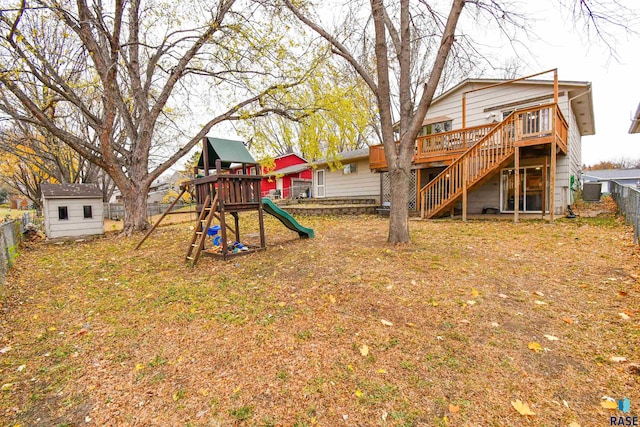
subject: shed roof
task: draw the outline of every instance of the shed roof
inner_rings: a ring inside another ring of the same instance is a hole
[[[59,184],[41,183],[41,190],[43,198],[50,199],[59,198],[90,199],[98,198],[102,199],[103,195],[102,191],[94,184]]]
[[[233,163],[258,164],[251,155],[242,141],[231,140],[218,138],[206,137],[208,145],[208,164],[210,169],[214,169],[216,160],[220,159],[222,163],[222,168],[229,168],[232,162]],[[204,169],[204,160],[201,152],[198,162],[198,166],[200,169]]]

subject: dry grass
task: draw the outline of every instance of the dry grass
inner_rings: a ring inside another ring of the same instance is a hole
[[[631,398],[633,415],[640,401],[639,378],[631,363],[639,363],[640,327],[640,251],[631,244],[629,230],[611,217],[559,221],[552,226],[539,221],[518,223],[438,221],[410,223],[414,244],[396,248],[385,244],[387,221],[378,217],[340,218],[307,217],[299,222],[316,230],[316,240],[302,240],[269,217],[267,221],[268,251],[224,262],[204,257],[194,269],[182,263],[190,233],[187,224],[160,228],[137,253],[130,250],[138,241],[114,236],[90,242],[60,246],[39,245],[22,252],[2,296],[1,357],[0,424],[30,426],[218,426],[222,425],[291,426],[526,426],[609,425],[609,416],[622,413],[600,407],[602,395]],[[510,406],[517,398],[529,404],[536,416],[523,417]],[[535,354],[527,345],[534,341],[549,349]],[[627,362],[611,363],[611,356],[626,357]],[[549,342],[544,335],[560,338]]]

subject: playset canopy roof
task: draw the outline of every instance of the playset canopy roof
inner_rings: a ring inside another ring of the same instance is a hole
[[[215,168],[216,160],[220,159],[223,168],[229,168],[232,163],[257,164],[256,160],[250,154],[242,141],[231,140],[218,138],[206,137],[208,146],[206,150],[208,154],[207,158],[209,168],[211,169]],[[204,162],[203,153],[201,152],[198,162],[198,166],[200,169],[204,169]]]

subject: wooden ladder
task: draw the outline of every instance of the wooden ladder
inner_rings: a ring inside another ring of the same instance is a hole
[[[218,199],[217,193],[212,201],[209,205],[210,199],[210,195],[207,195],[204,202],[202,211],[200,213],[196,224],[192,238],[189,244],[188,250],[184,261],[191,261],[192,266],[196,264],[203,249],[205,240],[207,235],[207,231],[215,215],[215,209]]]

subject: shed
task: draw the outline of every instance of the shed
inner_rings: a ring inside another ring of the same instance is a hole
[[[104,225],[102,191],[92,184],[52,184],[42,183],[41,187],[45,228],[45,232],[48,238],[64,238],[104,234]]]

